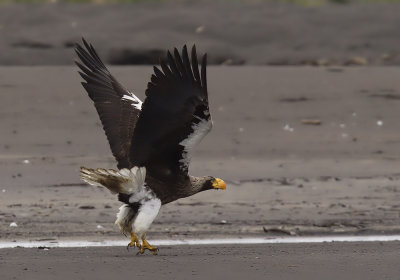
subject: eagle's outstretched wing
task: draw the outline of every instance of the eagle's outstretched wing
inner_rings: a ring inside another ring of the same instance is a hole
[[[182,57],[176,48],[173,55],[168,51],[167,63],[161,60],[161,70],[154,66],[154,72],[148,85],[146,92],[147,97],[142,107],[142,111],[139,117],[132,140],[130,160],[134,166],[146,166],[149,173],[154,177],[164,181],[176,182],[179,177],[187,178],[188,167],[190,159],[190,153],[194,147],[210,130],[212,125],[208,102],[206,74],[206,55],[203,56],[200,75],[195,45],[193,45],[190,63],[187,47],[183,46]]]
[[[81,83],[93,101],[99,115],[113,154],[117,161],[119,169],[132,167],[129,155],[133,133],[141,108],[142,103],[135,95],[124,88],[110,73],[97,54],[92,45],[88,43],[82,38],[84,48],[78,43],[75,50],[82,63],[76,62],[81,71],[80,74],[85,81]]]

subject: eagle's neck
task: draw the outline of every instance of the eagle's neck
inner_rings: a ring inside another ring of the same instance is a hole
[[[202,177],[198,177],[190,176],[190,187],[188,187],[188,191],[191,193],[188,195],[193,195],[199,192],[204,191],[209,189],[211,188],[206,188],[207,184],[206,183],[209,179],[209,177],[208,176]]]

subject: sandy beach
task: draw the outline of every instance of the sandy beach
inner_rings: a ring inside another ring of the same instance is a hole
[[[263,236],[277,233],[268,229],[281,228],[298,235],[329,233],[399,233],[399,186],[400,174],[398,170],[400,135],[398,101],[400,97],[399,69],[374,67],[365,68],[211,67],[209,71],[210,104],[215,125],[213,131],[199,146],[192,162],[191,173],[197,175],[211,174],[225,179],[228,184],[228,191],[210,191],[166,205],[153,225],[149,234],[152,238],[215,236]],[[79,166],[116,168],[94,108],[79,84],[80,80],[75,67],[2,67],[0,71],[2,93],[1,118],[2,143],[0,200],[1,238],[8,240],[36,240],[52,238],[81,238],[91,240],[123,238],[113,223],[120,203],[105,189],[87,186],[80,181],[78,175]],[[151,67],[112,67],[111,71],[142,99],[145,83],[151,72]],[[12,222],[17,223],[18,227],[9,227]],[[320,124],[309,124],[312,119]]]
[[[202,1],[140,2],[133,4],[8,4],[0,4],[0,179],[0,241],[17,243],[31,241],[49,242],[68,241],[128,241],[113,223],[120,204],[106,189],[88,186],[79,179],[79,166],[117,168],[96,112],[82,86],[74,61],[73,45],[83,36],[93,43],[115,77],[141,99],[152,71],[151,66],[172,47],[196,43],[199,53],[209,53],[208,87],[214,129],[197,148],[190,169],[192,175],[211,175],[227,181],[227,191],[208,191],[164,206],[148,233],[149,240],[183,240],[212,238],[267,238],[282,237],[391,235],[400,233],[400,69],[399,4],[361,4],[306,6],[258,1]],[[160,246],[159,256],[139,255],[122,247],[76,248],[17,248],[0,250],[0,279],[108,279],[116,276],[143,279],[200,279],[218,277],[261,279],[392,279],[398,278],[399,241],[384,242],[341,242],[310,244],[292,244]]]

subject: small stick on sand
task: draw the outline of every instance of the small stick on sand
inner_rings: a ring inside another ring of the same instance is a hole
[[[316,119],[304,119],[300,122],[303,124],[308,125],[321,125],[322,122],[320,120]]]

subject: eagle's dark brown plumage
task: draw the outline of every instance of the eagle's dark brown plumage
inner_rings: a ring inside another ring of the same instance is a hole
[[[93,47],[83,39],[84,48],[78,44],[76,50],[81,62],[77,62],[84,80],[83,85],[94,103],[101,120],[113,154],[117,161],[119,171],[100,169],[81,168],[81,178],[90,184],[103,186],[118,194],[119,200],[125,203],[120,209],[116,222],[120,227],[122,232],[131,234],[132,240],[129,246],[138,246],[142,254],[146,248],[156,253],[156,248],[148,244],[145,238],[145,232],[157,215],[161,205],[209,189],[225,189],[225,182],[210,176],[194,177],[188,174],[190,155],[193,149],[209,131],[212,125],[208,102],[206,70],[207,56],[203,56],[200,73],[195,46],[191,50],[191,62],[186,46],[183,47],[181,55],[176,48],[173,55],[168,51],[166,61],[160,61],[161,70],[156,67],[145,92],[146,98],[143,104],[135,95],[124,88],[110,73],[97,54]],[[138,242],[141,237],[142,243]]]

